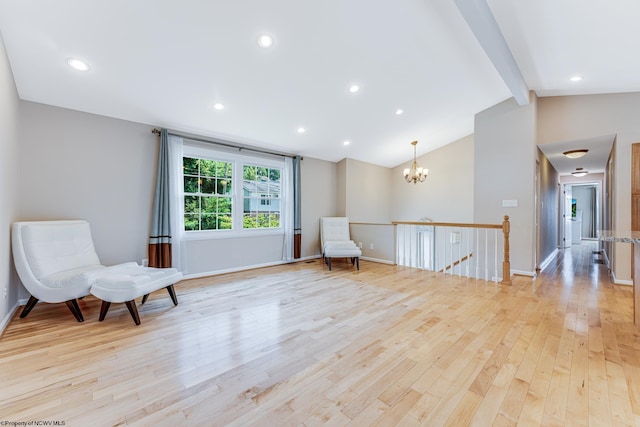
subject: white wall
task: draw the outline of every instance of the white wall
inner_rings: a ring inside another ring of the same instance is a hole
[[[474,179],[474,137],[471,135],[421,156],[417,160],[419,165],[429,169],[429,175],[424,183],[406,183],[401,172],[409,165],[410,161],[393,168],[389,179],[391,183],[390,216],[392,221],[416,221],[423,217],[427,217],[435,221],[468,223],[473,221]]]
[[[510,257],[512,272],[534,275],[534,208],[535,164],[537,156],[536,137],[536,98],[533,94],[530,105],[519,107],[512,98],[477,114],[475,118],[474,205],[474,223],[501,223],[504,215],[509,215],[511,224],[510,245]],[[502,207],[502,200],[517,200],[519,206],[508,208]]]
[[[18,121],[19,111],[19,101],[14,81],[2,39],[0,38],[0,207],[0,333],[9,321],[17,305],[19,296],[19,286],[11,255],[10,232],[11,223],[15,221],[18,215],[18,183],[16,178],[18,169],[19,131]]]
[[[616,146],[613,221],[612,228],[624,232],[631,230],[631,143],[640,142],[640,121],[637,116],[640,109],[640,93],[621,93],[616,94],[590,95],[540,98],[538,102],[538,143],[544,143],[575,140],[604,135],[616,134]],[[631,244],[618,243],[614,245],[613,270],[616,280],[631,281]]]

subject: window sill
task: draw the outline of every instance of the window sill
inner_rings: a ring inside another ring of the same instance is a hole
[[[211,240],[235,238],[247,238],[261,236],[284,235],[284,231],[281,227],[277,229],[249,230],[237,231],[230,230],[224,231],[188,231],[184,232],[184,240]]]

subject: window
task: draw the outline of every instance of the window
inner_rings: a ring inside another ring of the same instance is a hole
[[[185,144],[183,156],[184,228],[193,238],[197,238],[195,232],[202,238],[230,236],[255,233],[284,232],[282,225],[283,204],[282,195],[282,177],[284,177],[284,160],[276,160],[208,149],[200,146],[189,146]]]
[[[228,162],[188,157],[183,157],[184,197],[184,231],[215,230],[225,230],[232,229],[233,199],[231,194],[232,184],[232,163]]]
[[[243,167],[243,196],[244,200],[243,207],[243,228],[247,229],[266,228],[279,228],[281,211],[280,207],[281,169],[264,167],[257,165],[249,165],[245,164]]]

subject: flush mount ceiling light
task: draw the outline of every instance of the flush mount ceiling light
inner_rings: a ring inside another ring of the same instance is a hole
[[[588,151],[588,149],[579,149],[575,150],[572,150],[566,151],[562,153],[565,157],[573,159],[580,158],[584,156]]]
[[[418,141],[414,141],[410,144],[412,144],[414,148],[414,158],[411,167],[403,170],[403,175],[407,183],[414,183],[421,182],[425,181],[428,175],[428,169],[418,166],[416,159],[416,148]]]
[[[577,75],[569,78],[570,81],[573,82],[578,82],[582,80],[585,77]]]
[[[273,44],[273,38],[267,34],[263,34],[259,36],[258,41],[259,46],[264,48],[268,48],[272,46]]]
[[[91,68],[90,67],[87,63],[81,60],[74,58],[70,58],[67,62],[70,67],[78,71],[87,71]]]
[[[225,106],[223,104],[219,103],[215,103],[213,106],[214,109],[219,111],[224,110]]]
[[[301,134],[306,132],[306,129],[303,127],[299,127],[297,130],[297,132]]]
[[[576,177],[581,177],[586,175],[590,172],[586,171],[584,171],[583,168],[576,168],[576,171],[572,172],[572,175]]]
[[[400,115],[403,114],[404,111],[401,109],[397,109],[395,112],[396,115]]]
[[[351,142],[349,140],[345,140],[344,142],[343,140],[343,145],[346,146],[350,145]]]
[[[358,92],[360,89],[359,85],[354,84],[349,87],[349,92],[354,93]]]

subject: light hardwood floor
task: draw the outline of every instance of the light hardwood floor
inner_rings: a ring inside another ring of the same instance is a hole
[[[62,420],[66,426],[139,425],[162,426],[302,426],[329,425],[376,426],[553,425],[632,426],[640,423],[640,338],[632,322],[632,287],[612,285],[591,246],[582,246],[564,253],[536,279],[516,276],[510,286],[364,261],[359,272],[338,261],[331,272],[318,260],[180,282],[176,287],[180,304],[174,307],[165,291],[155,292],[140,310],[142,324],[136,327],[123,304],[113,305],[105,321],[97,322],[100,302],[91,296],[80,302],[86,321],[78,324],[63,304],[38,304],[25,320],[15,316],[0,339],[0,419],[5,421]]]

